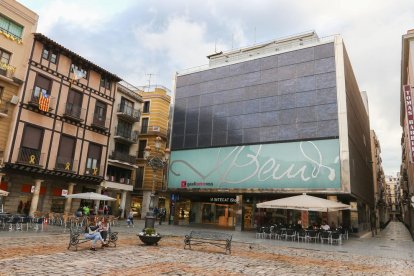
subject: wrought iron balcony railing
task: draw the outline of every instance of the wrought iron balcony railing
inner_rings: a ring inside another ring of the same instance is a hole
[[[111,156],[110,154],[110,159],[122,161],[127,162],[133,164],[137,163],[136,162],[136,157],[129,154],[130,153],[125,153],[117,151],[112,151]]]
[[[133,143],[137,142],[138,138],[138,131],[133,131],[122,128],[115,127],[115,133],[114,137],[115,139],[119,139],[129,143]]]
[[[74,160],[73,158],[64,157],[62,156],[58,156],[56,162],[56,169],[59,170],[71,172],[73,172],[77,171],[78,165],[78,160]]]
[[[66,103],[65,106],[65,110],[63,115],[67,118],[80,122],[84,121],[85,119],[85,109],[84,109],[80,106],[76,105],[72,103]]]
[[[32,89],[31,91],[30,89],[31,95],[28,104],[37,108],[41,109],[41,107],[40,103],[41,97],[40,98],[41,91],[36,89]],[[48,106],[48,110],[49,112],[55,109],[55,97],[49,96],[48,96],[49,100]]]
[[[19,152],[17,162],[20,163],[33,166],[43,166],[43,163],[45,154],[40,152],[40,150],[23,147],[19,149]]]
[[[93,120],[91,126],[98,129],[105,130],[105,131],[109,129],[110,123],[110,119],[96,115],[94,115]]]
[[[133,122],[137,122],[140,120],[140,116],[141,114],[140,110],[136,109],[133,108],[125,105],[120,104],[118,105],[117,114],[120,118],[121,117],[126,120]]]

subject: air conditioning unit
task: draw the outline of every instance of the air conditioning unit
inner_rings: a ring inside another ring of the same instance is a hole
[[[160,127],[158,126],[152,126],[152,131],[156,131],[159,132],[160,131]]]

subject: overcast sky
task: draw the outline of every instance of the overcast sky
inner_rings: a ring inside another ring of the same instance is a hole
[[[151,73],[151,84],[159,84],[171,88],[174,73],[183,69],[207,64],[206,56],[216,51],[224,51],[247,46],[314,29],[320,37],[342,34],[360,89],[368,92],[371,128],[375,130],[380,140],[384,170],[386,174],[397,174],[401,161],[400,139],[402,134],[399,120],[401,37],[408,29],[414,29],[414,1],[410,0],[342,0],[300,0],[203,0],[156,0],[152,1],[134,0],[18,0],[39,15],[38,31],[91,61],[137,86],[148,85]]]

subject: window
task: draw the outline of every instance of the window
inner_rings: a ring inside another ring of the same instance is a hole
[[[138,156],[136,157],[140,158],[144,158],[144,152],[147,145],[147,140],[141,140],[139,141]]]
[[[111,84],[109,80],[103,76],[101,76],[100,86],[106,88],[106,89],[110,89],[111,88]]]
[[[121,153],[129,154],[129,149],[130,149],[129,145],[123,144],[124,143],[115,142],[115,151]]]
[[[132,115],[133,113],[134,104],[133,102],[126,99],[127,98],[122,97],[121,99],[120,110],[118,111],[125,113],[129,115]]]
[[[123,137],[129,137],[131,136],[132,128],[132,124],[121,120],[118,121],[117,131],[117,135],[119,135]]]
[[[16,38],[20,39],[22,38],[23,30],[23,26],[20,25],[8,18],[1,14],[0,15],[0,28],[2,31],[7,33],[15,37]]]
[[[35,80],[35,84],[33,90],[32,99],[30,100],[37,102],[41,93],[45,94],[50,95],[51,80],[41,75],[37,75]]]
[[[9,68],[9,64],[11,56],[11,53],[8,52],[0,48],[0,74],[2,75],[6,75],[7,69]]]
[[[141,132],[142,134],[146,134],[148,132],[148,128],[149,118],[142,118],[141,128]]]
[[[67,101],[65,112],[65,114],[76,118],[81,118],[83,95],[81,92],[71,89],[68,96]]]
[[[29,125],[25,125],[25,126],[21,143],[21,147],[19,151],[18,161],[32,165],[38,165],[40,161],[41,154],[40,150],[42,145],[43,133],[44,133],[43,129],[39,128]]]
[[[89,145],[87,162],[86,163],[86,169],[85,173],[90,175],[99,176],[100,157],[101,157],[102,146],[96,144],[90,143]]]
[[[44,47],[42,54],[42,58],[47,59],[49,58],[49,50],[45,48]]]
[[[150,101],[146,101],[144,102],[143,113],[149,113],[150,111]]]
[[[136,170],[136,179],[135,188],[139,189],[142,188],[143,184],[144,174],[144,167],[138,167]]]
[[[70,136],[62,135],[60,141],[57,159],[56,167],[60,169],[69,170],[73,170],[74,163],[73,160],[76,144],[76,138]]]
[[[95,109],[93,123],[101,126],[105,126],[106,113],[106,109],[107,105],[104,103],[100,101],[97,101],[95,107]]]
[[[57,54],[46,48],[44,48],[42,54],[42,58],[50,61],[50,62],[55,64],[57,60]]]

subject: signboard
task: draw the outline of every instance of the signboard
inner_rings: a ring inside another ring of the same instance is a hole
[[[308,141],[272,144],[250,145],[203,149],[172,151],[169,169],[169,180],[168,187],[182,190],[193,189],[296,189],[313,189],[340,188],[339,139],[331,139],[330,140]]]
[[[404,95],[406,112],[409,141],[410,155],[410,161],[413,162],[414,160],[414,120],[413,109],[411,91],[410,85],[404,85],[403,87],[403,91]]]

